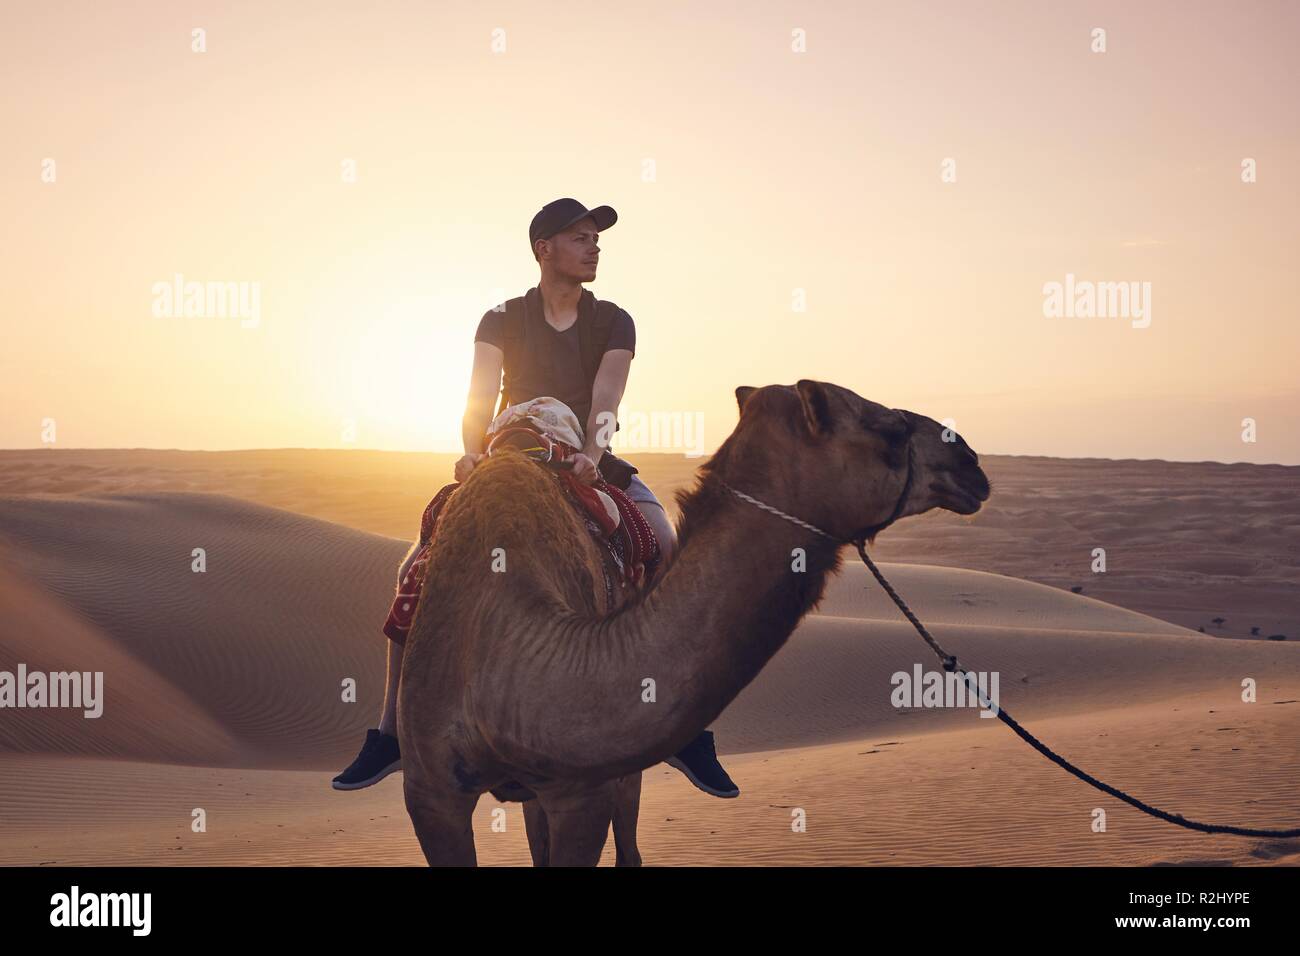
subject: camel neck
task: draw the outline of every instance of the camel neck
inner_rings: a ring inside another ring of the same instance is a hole
[[[681,693],[684,699],[672,701],[696,732],[717,716],[783,645],[804,615],[816,605],[824,593],[827,575],[840,566],[840,545],[738,499],[714,483],[708,493],[716,497],[711,509],[697,520],[704,526],[690,527],[691,515],[681,529],[682,546],[662,580],[642,603],[628,611],[636,622],[637,640],[646,642],[649,658],[661,662],[670,687],[660,681],[659,699]]]
[[[787,640],[802,617],[822,598],[827,575],[839,566],[841,548],[832,541],[745,502],[706,478],[684,501],[679,550],[659,582],[641,600],[602,616],[575,592],[591,585],[593,566],[557,563],[549,536],[527,533],[511,553],[516,566],[538,560],[536,588],[503,588],[491,611],[502,617],[478,622],[484,645],[517,661],[515,667],[478,676],[492,691],[477,693],[473,725],[490,730],[485,736],[492,750],[547,777],[567,772],[606,780],[652,765],[677,753],[725,709]],[[723,477],[728,483],[778,507],[792,496]],[[527,519],[514,514],[514,534],[529,526]],[[538,530],[558,527],[535,518]],[[447,574],[471,574],[455,565]],[[545,688],[546,692],[526,693],[524,688]],[[488,540],[502,540],[490,530]]]

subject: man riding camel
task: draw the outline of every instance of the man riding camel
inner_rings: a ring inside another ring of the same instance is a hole
[[[495,416],[494,408],[500,388],[500,408],[548,395],[566,403],[586,426],[582,451],[572,457],[574,477],[590,485],[602,477],[622,487],[614,474],[632,470],[600,443],[622,399],[635,349],[635,326],[630,315],[612,303],[599,300],[581,284],[595,280],[599,256],[598,236],[617,222],[617,212],[607,205],[589,209],[570,197],[549,202],[533,217],[529,230],[530,246],[542,272],[538,287],[485,313],[476,331],[474,362],[462,432],[465,454],[455,465],[454,480],[463,483],[484,456],[484,435]],[[397,692],[403,655],[403,645],[389,640],[386,690],[378,728],[369,730],[357,759],[332,781],[334,789],[353,790],[371,786],[402,767],[396,733]],[[740,793],[716,758],[712,733],[706,730],[669,761],[703,792],[728,799]],[[676,545],[676,533],[661,503],[635,473],[625,489],[658,538],[664,568]],[[400,588],[420,546],[418,540],[398,572]]]

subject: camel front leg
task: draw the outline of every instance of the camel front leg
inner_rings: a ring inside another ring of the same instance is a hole
[[[406,777],[404,790],[406,806],[422,850],[429,866],[477,866],[477,861],[472,826],[472,816],[480,795],[454,792],[448,793],[414,783],[411,777]]]
[[[636,841],[642,780],[641,771],[624,776],[615,781],[615,799],[612,820],[616,854],[616,866],[641,866],[642,861]]]
[[[535,867],[545,867],[549,865],[549,853],[550,843],[548,817],[536,798],[523,802],[522,807],[531,858]]]
[[[550,792],[539,795],[538,799],[545,814],[549,836],[549,866],[595,866],[599,862],[609,831],[615,803],[615,781],[598,785],[568,790],[561,793]]]

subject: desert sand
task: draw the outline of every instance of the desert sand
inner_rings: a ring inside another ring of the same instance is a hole
[[[361,793],[332,792],[328,779],[351,759],[382,695],[384,640],[379,632],[398,567],[427,499],[450,478],[452,456],[313,450],[194,452],[134,450],[0,452],[0,669],[103,670],[107,689],[104,717],[87,721],[76,711],[0,710],[0,864],[421,864],[396,775]],[[1300,600],[1300,468],[984,456],[994,497],[972,518],[933,512],[882,533],[874,551],[884,570],[940,641],[973,669],[1000,672],[1001,706],[1080,766],[1152,803],[1199,820],[1279,829],[1300,823]],[[639,840],[646,864],[1247,864],[1300,862],[1300,842],[1197,835],[1148,818],[1072,779],[976,710],[893,707],[890,674],[936,662],[848,549],[845,569],[779,655],[714,725],[724,762],[744,792],[736,801],[713,800],[665,765],[647,771]],[[483,798],[475,824],[481,863],[528,863],[520,807]],[[665,503],[690,484],[697,461],[652,454],[630,457]],[[340,682],[355,677],[358,702],[340,700]],[[1096,547],[1107,549],[1107,573],[1089,571]],[[193,809],[206,811],[207,833],[190,832]],[[207,573],[191,573],[193,549],[204,549]],[[1257,702],[1242,702],[1245,678],[1257,684]],[[1094,809],[1106,811],[1106,832],[1092,832]]]

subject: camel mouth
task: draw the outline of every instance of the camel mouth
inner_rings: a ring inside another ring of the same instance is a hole
[[[960,515],[968,515],[976,513],[982,506],[982,500],[973,494],[963,490],[958,490],[953,496],[954,500],[948,509]]]
[[[969,515],[978,512],[990,495],[990,485],[982,470],[976,469],[976,475],[964,476],[966,480],[932,485],[931,489],[939,496],[941,507],[960,515]]]

